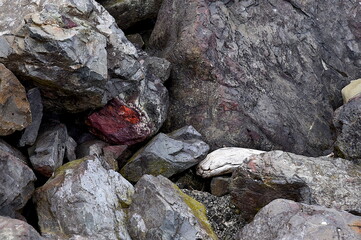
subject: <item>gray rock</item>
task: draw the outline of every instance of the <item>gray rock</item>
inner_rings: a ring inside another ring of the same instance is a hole
[[[2,64],[0,62],[0,128],[0,136],[8,135],[13,133],[17,130],[21,130],[28,126],[31,122],[31,115],[30,106],[26,96],[25,88],[21,84],[14,74]]]
[[[144,61],[144,66],[146,67],[148,75],[149,74],[155,74],[162,82],[163,83],[168,80],[169,76],[170,78],[171,68],[171,63],[165,59],[163,58],[161,58],[149,56],[150,57],[146,57]]]
[[[336,110],[334,115],[334,119],[333,121],[336,131],[337,138],[335,144],[335,154],[341,157],[352,160],[361,159],[361,130],[360,132],[361,124],[361,95],[359,94],[351,99],[345,104]]]
[[[229,177],[215,177],[213,178],[212,178],[210,187],[211,189],[211,194],[212,194],[219,197],[230,193],[229,189],[229,185],[231,181],[231,178]]]
[[[156,18],[160,7],[163,0],[129,0],[125,1],[113,0],[98,0],[98,2],[104,6],[115,19],[119,27],[124,30],[144,20]]]
[[[30,105],[32,121],[30,125],[26,127],[24,132],[21,137],[19,141],[19,147],[23,147],[27,145],[32,145],[35,143],[43,116],[43,105],[42,103],[41,94],[38,88],[33,88],[28,91],[27,96]]]
[[[135,186],[135,192],[133,196],[133,202],[130,206],[128,212],[128,229],[132,239],[143,240],[153,239],[172,240],[201,239],[218,239],[211,227],[206,216],[206,210],[203,205],[182,192],[179,188],[166,178],[162,176],[155,177],[150,175],[144,175]]]
[[[360,226],[361,217],[353,215],[349,213],[321,206],[309,205],[294,202],[289,200],[277,199],[272,202],[260,210],[253,222],[245,226],[240,232],[237,239],[242,240],[249,240],[253,239],[262,240],[272,240],[277,239],[288,240],[319,239],[336,240],[342,239],[353,240],[361,239]]]
[[[361,166],[344,159],[339,158],[325,157],[313,158],[280,151],[272,151],[267,153],[249,157],[245,165],[233,172],[230,188],[232,197],[232,202],[240,209],[241,213],[245,219],[249,220],[253,218],[257,211],[275,199],[280,198],[288,199],[309,204],[315,204],[353,212],[361,213],[361,203],[359,200],[361,197]]]
[[[39,218],[39,225],[41,230],[42,236],[52,239],[70,239],[130,239],[128,232],[125,226],[126,222],[126,214],[123,208],[128,207],[131,202],[131,198],[134,192],[133,186],[128,182],[118,173],[112,170],[107,170],[102,167],[98,158],[90,156],[85,158],[73,161],[66,164],[56,171],[53,177],[44,185],[36,190],[34,200]]]
[[[38,232],[30,225],[23,221],[6,217],[4,217],[0,216],[0,239],[7,240],[42,240],[45,238],[42,238]]]
[[[69,138],[66,126],[62,124],[51,124],[49,125],[44,125],[35,143],[32,147],[28,149],[29,154],[31,163],[35,171],[40,173],[45,176],[50,177],[55,170],[62,165],[67,147],[67,142],[69,146]],[[71,155],[70,153],[66,155]]]
[[[32,195],[34,191],[34,183],[36,179],[35,175],[31,169],[26,165],[26,161],[24,156],[18,151],[2,141],[0,141],[0,210],[0,215],[13,217],[17,216],[19,210],[23,208]]]
[[[136,182],[143,174],[150,174],[156,176],[160,174],[166,177],[170,177],[187,169],[199,163],[205,156],[208,153],[209,147],[206,143],[201,140],[201,136],[192,126],[187,126],[167,135],[162,133],[161,133],[156,136],[143,148],[136,153],[120,171],[122,175],[130,181]]]
[[[273,0],[267,1],[248,0],[250,1],[164,0],[158,15],[156,24],[150,40],[150,52],[166,59],[172,63],[172,80],[168,83],[171,97],[169,116],[165,124],[166,130],[173,130],[185,125],[193,125],[205,138],[213,150],[225,146],[241,146],[247,148],[266,150],[280,149],[304,155],[319,156],[330,152],[333,144],[331,125],[333,110],[342,104],[340,90],[351,80],[361,76],[361,45],[359,29],[360,4],[356,1],[284,1]]]

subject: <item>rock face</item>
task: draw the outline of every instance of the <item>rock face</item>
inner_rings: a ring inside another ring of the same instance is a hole
[[[30,106],[28,101],[26,97],[26,93],[24,88],[19,81],[11,71],[7,69],[4,65],[0,63],[0,128],[0,136],[9,135],[17,130],[21,130],[28,126],[31,122],[31,115]]]
[[[333,208],[361,213],[361,203],[359,200],[361,196],[361,166],[354,164],[350,161],[339,158],[323,157],[315,158],[302,156],[280,151],[272,151],[264,154],[250,156],[246,162],[245,166],[239,168],[233,173],[230,188],[232,197],[232,201],[241,211],[241,213],[247,220],[252,219],[259,209],[278,198],[284,198],[308,204],[315,204]]]
[[[32,120],[30,125],[26,127],[26,128],[19,142],[19,146],[23,147],[27,145],[32,145],[35,143],[43,116],[43,108],[41,96],[39,89],[35,88],[28,90],[27,97],[30,105],[31,113]]]
[[[17,211],[23,208],[32,195],[34,191],[34,183],[36,178],[32,170],[26,165],[24,156],[19,152],[15,149],[14,149],[9,145],[2,141],[0,141],[0,210],[0,215],[14,217],[17,215]]]
[[[277,199],[272,202],[260,210],[253,222],[245,226],[240,232],[237,239],[241,240],[256,239],[262,240],[277,239],[291,240],[310,239],[318,239],[337,240],[341,239],[356,240],[361,238],[360,228],[361,224],[361,217],[350,214],[346,212],[320,206],[309,205],[297,203],[289,200]]]
[[[333,122],[336,129],[337,139],[335,143],[335,153],[339,156],[348,159],[356,160],[357,159],[361,159],[361,131],[360,133],[361,125],[361,95],[357,95],[350,100],[345,104],[336,110],[335,113]]]
[[[159,134],[155,137],[143,148],[137,152],[121,170],[121,174],[130,181],[137,182],[142,175],[149,174],[156,176],[161,174],[166,177],[170,177],[187,169],[197,164],[209,152],[209,146],[201,140],[201,135],[191,126],[186,126],[167,135],[162,133]]]
[[[179,239],[218,239],[207,220],[206,214],[206,210],[203,205],[182,192],[179,188],[166,178],[162,176],[155,177],[150,175],[144,175],[135,186],[135,192],[133,196],[133,202],[130,206],[128,212],[128,229],[132,239],[144,240],[153,239],[155,240],[160,239],[168,240]]]
[[[230,147],[225,147],[227,148],[222,148],[218,149],[207,155],[207,157],[198,164],[197,169],[197,174],[205,178],[222,175],[233,172],[236,168],[244,164],[244,161],[250,156],[254,154],[260,154],[265,152],[263,151],[251,149]]]
[[[125,221],[126,215],[123,208],[129,206],[134,190],[133,186],[128,182],[118,173],[112,170],[105,170],[101,165],[100,161],[96,157],[93,156],[73,161],[61,167],[49,181],[44,185],[36,190],[34,202],[36,203],[39,220],[39,225],[43,236],[52,239],[67,239],[72,237],[75,239],[130,239],[125,226]]]
[[[154,52],[170,61],[173,66],[172,80],[169,84],[171,99],[170,111],[166,126],[171,130],[184,125],[193,125],[203,135],[213,150],[222,146],[239,146],[265,150],[278,149],[305,155],[321,155],[330,150],[332,145],[332,134],[330,128],[333,110],[341,104],[341,96],[339,90],[350,80],[360,76],[360,58],[361,54],[359,26],[360,6],[357,1],[340,1],[336,3],[332,0],[320,1],[285,1],[273,0],[264,2],[252,1],[164,0],[158,15],[157,22],[150,40],[151,47],[150,52]]]
[[[45,238],[42,238],[38,232],[30,225],[23,221],[6,217],[4,217],[0,216],[0,239],[17,240],[42,240]]]
[[[123,30],[128,28],[135,24],[144,20],[156,18],[160,7],[163,0],[129,0],[125,1],[113,0],[98,0],[98,2],[104,6],[115,19],[119,27]]]
[[[35,170],[45,176],[50,177],[55,170],[63,164],[64,157],[66,152],[69,152],[69,150],[76,151],[72,147],[67,147],[67,143],[71,140],[70,146],[74,143],[68,135],[66,126],[62,124],[52,124],[49,126],[44,126],[35,143],[28,151],[30,156],[30,160],[32,165]],[[71,157],[74,154],[68,153]],[[74,160],[73,158],[68,160]]]
[[[145,73],[139,61],[137,52],[134,46],[128,41],[111,16],[104,8],[93,0],[65,0],[61,1],[53,0],[38,1],[28,0],[6,0],[2,5],[0,12],[2,18],[0,22],[0,44],[1,48],[0,55],[0,61],[17,75],[39,87],[44,98],[45,107],[51,107],[52,111],[62,111],[77,112],[92,108],[102,107],[108,100],[117,95],[123,90],[121,85],[127,84],[140,85],[140,81],[144,79]]]

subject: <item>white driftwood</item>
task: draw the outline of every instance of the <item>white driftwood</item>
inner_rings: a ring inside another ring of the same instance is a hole
[[[222,175],[233,172],[233,170],[242,165],[245,159],[251,155],[264,153],[264,151],[244,148],[227,147],[216,150],[209,154],[207,156],[204,160],[200,162],[197,168],[197,174],[205,178]]]

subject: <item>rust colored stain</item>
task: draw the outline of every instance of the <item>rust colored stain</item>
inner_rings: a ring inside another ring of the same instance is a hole
[[[79,26],[76,23],[69,18],[65,16],[62,16],[63,25],[62,27],[66,29],[68,29],[73,28]]]
[[[361,222],[359,221],[357,221],[353,223],[348,225],[352,230],[356,232],[356,234],[360,235],[361,237]]]

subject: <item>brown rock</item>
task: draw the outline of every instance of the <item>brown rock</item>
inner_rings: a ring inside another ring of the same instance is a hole
[[[219,197],[227,194],[231,191],[229,191],[230,177],[214,177],[211,182],[211,193],[214,195]]]
[[[30,105],[27,99],[25,90],[14,74],[9,70],[2,64],[0,62],[0,128],[0,135],[2,136],[11,134],[17,130],[22,130],[31,123],[31,116]]]

